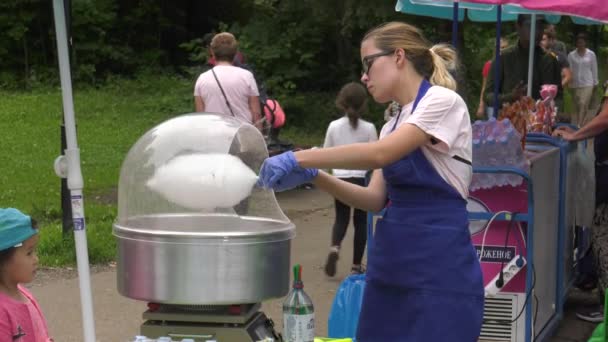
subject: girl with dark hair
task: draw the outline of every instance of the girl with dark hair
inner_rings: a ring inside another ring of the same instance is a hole
[[[345,85],[338,94],[336,101],[336,106],[344,115],[339,119],[332,121],[327,130],[324,144],[324,148],[356,143],[364,143],[378,140],[377,130],[373,124],[360,118],[367,108],[367,91],[360,83],[352,82]],[[336,266],[342,241],[346,233],[350,221],[351,207],[343,202],[335,198],[335,220],[332,232],[332,242],[325,266],[325,273],[329,276],[334,276],[336,272]],[[365,272],[361,262],[364,254],[366,241],[366,212],[354,207],[353,218],[353,223],[355,231],[354,242],[353,263],[351,269],[351,274],[360,274]],[[363,186],[365,182],[365,175],[368,170],[350,170],[334,168],[333,175],[347,182]]]

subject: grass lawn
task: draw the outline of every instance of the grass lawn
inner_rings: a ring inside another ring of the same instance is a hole
[[[169,77],[150,76],[137,80],[118,80],[102,88],[74,89],[75,109],[85,195],[85,212],[87,223],[88,246],[91,264],[112,261],[115,256],[115,242],[111,233],[113,221],[116,215],[115,193],[122,161],[135,141],[152,127],[174,116],[192,111],[192,86],[189,80]],[[39,253],[41,265],[56,266],[76,263],[72,233],[63,238],[61,223],[60,180],[53,172],[53,162],[60,152],[60,126],[62,122],[62,101],[60,89],[46,89],[23,93],[0,92],[0,130],[3,152],[0,156],[0,207],[16,207],[37,219],[42,227]],[[322,140],[324,132],[311,136],[287,129],[282,135],[285,139],[296,139],[298,143],[316,145]]]
[[[142,134],[155,125],[179,113],[188,112],[191,107],[190,85],[180,79],[161,78],[152,83],[147,80],[120,81],[102,89],[74,89],[74,102],[82,169],[85,187],[85,209],[90,258],[93,263],[108,261],[114,258],[114,240],[111,234],[112,222],[116,213],[114,193],[122,160],[130,147]],[[2,93],[3,100],[0,104],[0,133],[3,138],[4,153],[0,156],[0,205],[17,207],[41,222],[40,260],[43,265],[63,265],[75,262],[72,234],[63,239],[61,232],[60,180],[53,172],[53,162],[60,152],[60,126],[62,122],[62,97],[59,89],[47,89],[24,93]]]

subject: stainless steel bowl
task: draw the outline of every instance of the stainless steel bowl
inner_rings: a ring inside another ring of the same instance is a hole
[[[290,244],[295,234],[295,226],[290,222],[259,218],[216,214],[206,215],[180,214],[141,216],[128,219],[124,224],[114,224],[114,234],[117,238],[118,255],[117,270],[117,283],[119,292],[126,297],[143,301],[172,304],[203,304],[210,305],[252,303],[285,296],[289,290]]]

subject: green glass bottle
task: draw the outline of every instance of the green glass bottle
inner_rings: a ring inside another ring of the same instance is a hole
[[[285,342],[314,342],[314,328],[315,324],[314,317],[314,308],[311,298],[303,291],[303,284],[301,275],[302,267],[297,263],[293,268],[294,277],[293,286],[291,290],[283,303],[283,326],[284,332],[283,336]]]

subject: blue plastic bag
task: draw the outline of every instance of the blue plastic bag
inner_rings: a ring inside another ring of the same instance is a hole
[[[350,275],[341,283],[336,293],[328,318],[328,335],[332,338],[350,338],[355,339],[358,321],[362,303],[365,284],[365,274],[361,275]]]

